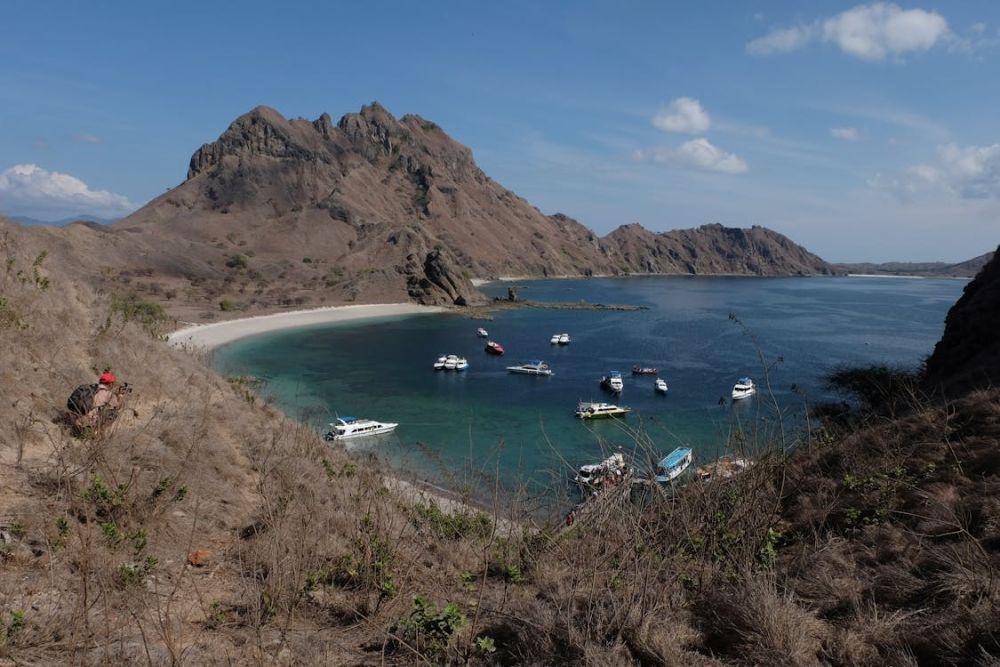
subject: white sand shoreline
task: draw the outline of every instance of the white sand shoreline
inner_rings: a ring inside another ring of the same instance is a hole
[[[170,333],[167,338],[171,345],[203,350],[210,350],[239,339],[258,334],[310,325],[352,321],[391,316],[425,314],[447,312],[447,307],[426,306],[409,303],[393,303],[389,304],[374,304],[335,306],[276,313],[187,326]]]

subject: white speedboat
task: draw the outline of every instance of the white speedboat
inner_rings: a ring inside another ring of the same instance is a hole
[[[489,336],[488,331],[481,327],[477,329],[477,336],[483,338],[488,338]]]
[[[560,333],[558,343],[561,345],[565,345],[570,343],[570,337],[568,333]]]
[[[614,393],[620,393],[623,389],[623,382],[620,371],[610,371],[607,375],[602,378],[601,385],[606,389]]]
[[[668,386],[666,381],[662,378],[658,378],[655,382],[655,391],[664,394],[668,392]]]
[[[654,478],[657,483],[665,483],[670,482],[682,474],[691,465],[693,458],[691,449],[682,447],[676,449],[661,460],[657,465]]]
[[[756,388],[752,379],[748,377],[739,378],[732,391],[732,398],[734,401],[752,397],[756,392]]]
[[[444,367],[445,370],[456,370],[459,358],[455,355],[448,355],[445,362]]]
[[[555,334],[551,337],[550,342],[552,344],[559,344],[560,340],[560,334]]]
[[[554,374],[546,362],[539,360],[525,361],[518,365],[507,367],[507,370],[512,373],[526,374],[531,375],[550,376]]]
[[[600,463],[584,465],[579,468],[574,481],[579,485],[593,488],[597,488],[607,484],[616,484],[626,478],[631,472],[621,453],[615,453]]]
[[[330,426],[330,430],[323,437],[329,441],[338,441],[376,435],[392,432],[399,425],[395,423],[384,423],[367,419],[360,419],[353,417],[337,418]]]
[[[455,371],[464,371],[468,369],[469,365],[467,359],[463,357],[459,357],[456,362]]]
[[[580,402],[575,413],[578,418],[585,419],[598,419],[624,416],[631,412],[631,408],[617,405],[600,402]]]
[[[433,367],[434,370],[444,370],[447,359],[447,356],[442,355],[434,362]]]

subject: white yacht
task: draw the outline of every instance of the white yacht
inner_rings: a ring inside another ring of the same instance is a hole
[[[582,419],[597,419],[623,416],[631,412],[631,408],[628,407],[599,402],[580,402],[575,413],[576,416]]]
[[[668,386],[666,381],[662,378],[658,378],[655,382],[655,391],[664,394],[668,392]]]
[[[447,359],[447,356],[442,355],[434,362],[433,367],[434,370],[444,370]]]
[[[483,338],[488,338],[489,336],[488,331],[481,327],[477,329],[477,336]]]
[[[570,343],[570,337],[568,333],[560,333],[558,343],[561,345],[565,345]]]
[[[444,369],[447,370],[456,370],[458,363],[459,358],[455,355],[448,355],[445,360]]]
[[[367,419],[360,419],[353,417],[337,418],[330,426],[330,430],[323,437],[329,441],[337,441],[381,434],[392,432],[399,424],[395,423],[384,423]]]
[[[559,344],[560,340],[560,334],[555,334],[551,337],[550,342],[552,344]]]
[[[756,392],[756,388],[751,378],[747,377],[743,377],[738,380],[732,391],[732,398],[734,401],[744,399],[753,396]]]
[[[468,370],[469,364],[466,358],[462,357],[458,357],[456,361],[455,370],[458,371],[463,371]]]
[[[507,370],[512,373],[526,374],[530,375],[549,376],[554,374],[546,362],[539,360],[525,361],[518,365],[507,367]]]
[[[620,371],[610,371],[607,375],[602,378],[601,385],[608,390],[615,393],[620,393],[623,389],[623,382]]]

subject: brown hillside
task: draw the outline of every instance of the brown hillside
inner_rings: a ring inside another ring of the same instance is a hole
[[[952,393],[973,387],[996,386],[1000,381],[1000,251],[992,258],[966,286],[961,297],[947,315],[944,334],[927,361],[926,368],[928,381],[935,386],[943,386]]]

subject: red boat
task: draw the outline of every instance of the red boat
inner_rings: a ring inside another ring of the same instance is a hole
[[[635,365],[632,369],[632,373],[635,375],[658,375],[658,369],[650,367],[642,367]]]
[[[502,345],[494,341],[488,341],[485,348],[485,352],[497,355],[504,355],[504,349]]]

